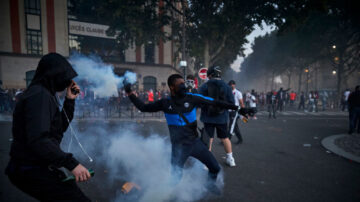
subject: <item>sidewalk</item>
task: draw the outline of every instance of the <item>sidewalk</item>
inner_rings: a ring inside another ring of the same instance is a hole
[[[325,148],[334,153],[338,155],[353,161],[360,163],[360,134],[358,134],[354,133],[353,135],[343,134],[330,136],[323,139],[321,143]]]

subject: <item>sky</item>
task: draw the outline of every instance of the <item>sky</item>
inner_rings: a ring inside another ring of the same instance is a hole
[[[249,55],[249,54],[253,52],[252,49],[252,43],[253,43],[255,38],[259,36],[262,36],[274,30],[275,29],[274,26],[270,26],[266,24],[263,21],[263,29],[256,25],[255,28],[255,29],[248,37],[247,35],[247,39],[249,42],[244,46],[245,48],[245,52],[244,50],[245,56],[245,57]],[[241,67],[241,63],[244,61],[244,57],[238,56],[236,60],[235,60],[233,64],[231,64],[231,68],[235,70],[236,72],[240,72]]]

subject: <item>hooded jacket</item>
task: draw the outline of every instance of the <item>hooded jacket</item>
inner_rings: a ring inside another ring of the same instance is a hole
[[[42,57],[39,63],[34,77],[29,87],[20,97],[16,105],[13,115],[13,124],[12,128],[13,138],[10,153],[11,160],[21,165],[32,166],[47,166],[52,165],[58,167],[64,167],[72,171],[79,163],[70,153],[66,153],[61,150],[60,145],[63,137],[63,133],[68,129],[68,122],[64,112],[65,110],[70,122],[73,116],[75,100],[65,99],[62,110],[60,111],[58,101],[54,94],[58,91],[63,91],[70,84],[72,79],[77,76],[77,74],[67,60],[62,56],[56,53],[51,53]]]

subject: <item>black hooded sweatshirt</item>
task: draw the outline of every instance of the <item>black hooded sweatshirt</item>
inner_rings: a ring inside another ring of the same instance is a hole
[[[13,140],[10,152],[11,160],[20,165],[33,166],[47,166],[52,165],[56,167],[64,167],[72,171],[79,163],[70,153],[66,153],[61,150],[60,145],[64,133],[68,127],[68,122],[64,112],[65,110],[70,122],[73,116],[75,100],[65,99],[62,111],[60,111],[58,101],[55,95],[57,91],[63,91],[70,84],[72,79],[77,76],[77,74],[67,60],[62,56],[56,53],[51,53],[42,57],[39,63],[34,77],[29,87],[20,97],[16,105],[13,115],[13,127],[12,125]]]

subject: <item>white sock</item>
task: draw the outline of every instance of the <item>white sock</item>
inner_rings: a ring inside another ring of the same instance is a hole
[[[226,153],[227,158],[233,158],[232,152],[228,153]]]

